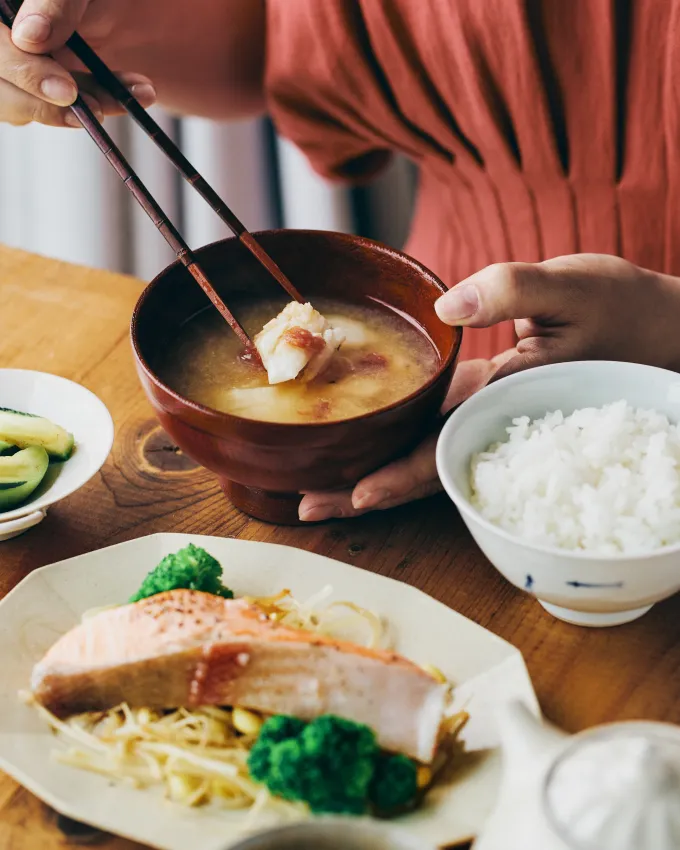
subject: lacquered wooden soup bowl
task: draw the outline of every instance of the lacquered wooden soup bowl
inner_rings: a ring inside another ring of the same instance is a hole
[[[417,391],[398,402],[353,419],[313,424],[281,424],[251,420],[209,409],[182,397],[159,379],[153,368],[174,340],[182,323],[210,303],[182,265],[174,263],[158,275],[141,294],[132,318],[131,333],[138,374],[161,425],[182,451],[217,475],[228,498],[241,510],[261,520],[284,524],[296,523],[301,491],[339,489],[355,484],[360,478],[411,449],[435,423],[453,375],[461,339],[461,331],[441,324],[432,307],[446,287],[427,269],[404,254],[362,238],[328,232],[280,230],[260,233],[257,238],[308,300],[321,295],[356,303],[378,301],[400,311],[429,336],[440,356],[438,371]],[[197,257],[221,296],[237,310],[239,299],[277,295],[276,285],[238,240],[228,239],[197,250]]]

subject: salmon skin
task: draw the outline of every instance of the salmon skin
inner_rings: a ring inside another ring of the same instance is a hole
[[[101,612],[64,634],[33,669],[31,687],[35,700],[59,717],[109,709],[125,701],[131,706],[164,709],[208,705],[239,706],[269,714],[286,714],[309,720],[324,714],[334,714],[371,727],[382,747],[429,764],[433,760],[449,690],[426,671],[395,653],[370,649],[307,631],[290,628],[270,619],[262,609],[244,600],[229,600],[193,590],[173,590],[127,605]]]

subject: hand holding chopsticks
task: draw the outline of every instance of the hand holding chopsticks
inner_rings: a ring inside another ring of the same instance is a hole
[[[184,156],[175,144],[92,49],[75,33],[67,42],[68,47],[93,75],[98,84],[118,101],[175,166],[182,175],[199,193],[242,243],[274,278],[290,297],[302,303],[302,297],[277,265],[213,189]],[[248,335],[220,297],[203,272],[191,250],[94,115],[80,95],[70,109],[104,154],[135,199],[151,219],[163,237],[243,343],[246,347],[251,345]],[[0,20],[10,28],[16,16],[16,11],[10,0],[0,0]]]

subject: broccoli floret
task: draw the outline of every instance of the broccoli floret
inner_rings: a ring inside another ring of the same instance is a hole
[[[271,773],[271,757],[277,745],[291,739],[295,740],[302,732],[305,727],[305,722],[296,718],[282,715],[278,715],[270,718],[263,724],[256,742],[249,753],[248,766],[251,777],[256,781],[267,784]]]
[[[327,714],[307,724],[295,718],[280,716],[272,717],[263,725],[260,735],[249,756],[248,765],[252,778],[266,785],[272,793],[284,799],[306,802],[314,813],[363,814],[367,807],[367,793],[374,769],[374,762],[378,749],[373,732],[367,727]]]
[[[406,807],[415,799],[417,792],[417,769],[415,763],[404,755],[381,754],[376,761],[375,770],[369,789],[369,797],[372,805],[380,814],[387,814],[402,810]]]
[[[226,598],[233,598],[233,592],[221,583],[222,568],[218,561],[203,549],[192,544],[174,554],[167,555],[146,577],[137,593],[131,597],[130,602],[133,603],[156,594],[176,589],[191,589],[206,592]]]
[[[292,716],[278,715],[267,719],[260,730],[257,743],[261,745],[279,743],[287,740],[296,738],[303,732],[307,725],[304,721]]]
[[[373,800],[370,789],[376,787],[377,798],[388,802],[390,810],[403,805],[403,795],[411,785],[407,779],[402,761],[411,766],[412,788],[411,798],[415,796],[415,765],[404,757],[382,756],[372,730],[365,726],[331,715],[325,715],[307,724],[295,718],[276,716],[266,721],[248,759],[248,766],[251,777],[267,786],[271,793],[284,799],[306,802],[315,814],[364,815],[372,804],[378,807],[378,800]],[[389,775],[393,758],[396,771],[394,778]],[[380,778],[376,784],[377,770]]]

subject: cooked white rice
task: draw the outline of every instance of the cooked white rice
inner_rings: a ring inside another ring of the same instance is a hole
[[[607,555],[648,551],[680,542],[680,427],[655,411],[635,409],[622,400],[599,408],[581,409],[566,417],[559,410],[533,422],[527,417],[516,418],[507,430],[509,439],[473,457],[471,472],[473,503],[486,519],[511,533],[536,543],[568,550],[584,550]]]

